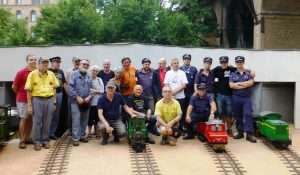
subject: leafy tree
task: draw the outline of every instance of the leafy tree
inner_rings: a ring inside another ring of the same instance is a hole
[[[14,16],[8,11],[4,9],[0,8],[0,45],[23,45],[27,43],[29,38],[27,25],[25,20],[21,19],[16,19],[16,17]]]
[[[60,44],[79,44],[89,42],[95,43],[102,38],[101,33],[101,28],[102,20],[101,16],[97,13],[94,5],[88,0],[62,0],[56,5],[46,6],[41,12],[42,15],[34,29],[37,39],[41,39],[51,43]]]

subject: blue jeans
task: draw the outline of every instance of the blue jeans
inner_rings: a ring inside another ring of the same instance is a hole
[[[85,131],[87,127],[88,123],[89,115],[89,109],[84,112],[81,112],[77,103],[71,103],[72,119],[72,138],[75,142],[76,141],[80,140],[80,138],[84,138],[86,134]]]
[[[224,116],[229,117],[227,116],[232,116],[232,98],[233,97],[220,94],[217,94],[216,98],[218,113],[219,116]]]
[[[53,115],[50,127],[49,135],[51,136],[55,136],[55,133],[57,129],[59,122],[60,116],[60,112],[62,103],[63,93],[61,92],[56,94],[56,108],[54,112],[53,111]]]

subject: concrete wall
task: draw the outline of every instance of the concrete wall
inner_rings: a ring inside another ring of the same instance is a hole
[[[243,55],[247,58],[246,63],[248,67],[256,72],[256,82],[285,83],[295,82],[295,90],[291,90],[288,86],[282,86],[280,90],[277,86],[268,88],[263,85],[258,86],[255,95],[255,102],[254,106],[257,112],[264,110],[273,110],[280,112],[284,112],[286,116],[294,115],[294,122],[296,127],[300,128],[300,99],[300,51],[276,51],[268,50],[264,51],[260,50],[241,50],[219,49],[195,48],[167,47],[155,45],[127,44],[115,44],[113,45],[81,46],[49,47],[30,47],[8,48],[0,48],[0,59],[2,62],[0,65],[0,81],[12,81],[16,71],[23,67],[25,63],[25,57],[29,52],[38,56],[49,57],[60,55],[63,59],[63,69],[71,67],[71,60],[73,56],[77,56],[90,59],[92,64],[96,64],[101,65],[102,60],[106,58],[111,59],[113,67],[120,67],[120,59],[125,56],[131,57],[135,66],[140,67],[141,58],[148,57],[152,59],[153,67],[157,67],[157,61],[160,57],[164,57],[169,60],[174,57],[180,58],[185,53],[191,53],[193,58],[192,64],[198,67],[202,67],[202,58],[208,56],[214,58],[214,65],[217,65],[219,56],[227,55],[231,57],[230,63],[234,65],[233,58],[238,55]],[[282,92],[282,95],[277,94]]]

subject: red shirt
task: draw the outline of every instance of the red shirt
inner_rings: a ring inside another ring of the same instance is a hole
[[[16,92],[16,101],[18,102],[22,102],[27,103],[27,97],[26,90],[24,88],[26,81],[28,76],[31,71],[27,68],[25,68],[21,70],[17,73],[13,83],[14,88],[15,86]]]
[[[165,69],[159,69],[159,73],[160,83],[161,88],[163,88],[164,85],[164,81],[167,70]]]

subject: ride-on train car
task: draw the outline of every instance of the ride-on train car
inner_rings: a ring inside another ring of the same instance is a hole
[[[282,149],[286,149],[292,143],[290,139],[289,132],[289,127],[288,123],[282,120],[281,121],[282,115],[274,112],[266,111],[261,113],[256,117],[255,123],[256,121],[256,131],[258,135],[263,136],[266,140],[271,142],[275,147]]]
[[[146,120],[144,116],[137,116],[139,117],[130,118],[128,121],[128,139],[129,143],[132,147],[135,152],[139,153],[144,151],[146,147],[147,130],[146,125]]]
[[[203,137],[206,142],[211,146],[212,146],[213,150],[218,152],[221,151],[225,151],[225,146],[228,142],[228,134],[227,134],[225,125],[223,121],[218,119],[214,119],[207,122],[200,122],[197,126],[197,133],[201,141]]]
[[[17,112],[10,107],[12,106],[7,105],[5,106],[0,106],[0,146],[4,144],[5,142],[9,140],[12,135],[14,135],[15,131],[18,129],[19,121],[19,117],[17,116]]]

